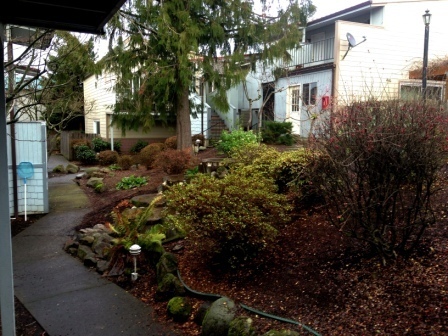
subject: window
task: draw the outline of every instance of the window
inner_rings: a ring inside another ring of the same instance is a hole
[[[100,121],[96,120],[94,121],[93,122],[93,133],[99,135],[100,133]]]
[[[294,86],[296,87],[292,87],[290,92],[291,96],[291,111],[294,112],[299,111],[300,109],[300,87],[298,86]]]
[[[303,84],[303,104],[307,106],[310,105],[315,105],[316,103],[317,89],[317,83],[315,82],[311,83]]]
[[[409,101],[410,100],[417,100],[422,98],[422,84],[420,80],[413,81],[406,81],[400,82],[400,99]],[[427,95],[427,99],[432,100],[439,101],[443,101],[444,97],[444,90],[445,82],[441,81],[428,81],[426,91]]]

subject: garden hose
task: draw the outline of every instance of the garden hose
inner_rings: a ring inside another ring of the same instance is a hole
[[[248,311],[262,316],[280,321],[297,325],[301,327],[307,331],[315,336],[321,336],[320,334],[311,328],[297,321],[281,317],[264,312],[250,307],[246,305],[240,303],[239,305],[244,309]],[[205,293],[194,290],[187,285],[183,280],[178,269],[177,270],[177,275],[180,281],[187,291],[191,292],[193,294],[198,296],[216,300],[223,297],[217,294]]]

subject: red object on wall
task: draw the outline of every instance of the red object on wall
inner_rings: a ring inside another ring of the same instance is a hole
[[[330,97],[328,96],[323,96],[322,99],[322,109],[326,109],[329,106],[330,102]]]

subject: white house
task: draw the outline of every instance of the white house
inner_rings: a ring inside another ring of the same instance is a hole
[[[312,119],[317,118],[335,102],[342,104],[350,103],[353,99],[364,99],[372,96],[381,99],[401,97],[405,98],[410,94],[417,94],[421,88],[421,77],[410,76],[410,71],[422,66],[425,27],[422,16],[428,9],[431,16],[429,39],[429,62],[448,56],[448,32],[445,13],[448,13],[448,0],[370,0],[318,19],[309,22],[304,29],[301,48],[290,51],[292,60],[288,62],[279,61],[268,73],[258,72],[249,74],[247,78],[248,96],[252,99],[258,96],[259,89],[263,86],[263,99],[252,102],[253,116],[252,126],[258,124],[257,113],[264,99],[268,101],[263,108],[263,118],[279,121],[289,121],[293,123],[293,132],[303,137],[308,136]],[[228,91],[228,99],[232,109],[223,113],[212,108],[226,123],[231,129],[237,126],[240,119],[247,120],[247,115],[243,114],[249,107],[249,102],[240,85]],[[440,99],[444,99],[445,75],[436,77],[428,76],[428,90]]]
[[[110,142],[120,141],[122,146],[122,151],[128,152],[132,145],[140,139],[149,142],[163,142],[166,138],[176,135],[175,124],[171,127],[156,125],[148,132],[144,132],[141,130],[126,130],[125,134],[116,126],[111,126],[112,119],[114,114],[113,107],[116,102],[115,81],[115,75],[108,73],[104,73],[100,75],[92,75],[85,79],[84,83],[85,119],[85,130],[86,134],[95,134]],[[201,116],[200,110],[194,107],[201,104],[201,97],[195,96],[191,96],[192,104],[191,126],[192,134],[198,134],[207,129],[207,116]],[[205,111],[210,107],[205,103]],[[201,128],[201,121],[203,125]]]
[[[333,101],[342,104],[348,103],[354,99],[364,99],[370,97],[384,99],[404,96],[410,92],[416,92],[412,88],[421,87],[421,79],[410,79],[409,72],[417,67],[421,67],[424,51],[424,39],[425,27],[422,16],[428,9],[431,14],[428,55],[430,62],[448,56],[448,32],[445,13],[448,13],[448,1],[444,0],[429,1],[411,0],[370,0],[322,18],[307,23],[303,47],[291,52],[293,61],[288,64],[279,64],[288,69],[286,74],[276,80],[275,88],[283,87],[287,89],[275,94],[274,103],[275,120],[281,121],[285,120],[293,122],[294,132],[302,136],[308,136],[311,118],[316,117]],[[439,99],[444,99],[444,81],[428,81],[428,88],[433,88],[432,93],[438,95]]]

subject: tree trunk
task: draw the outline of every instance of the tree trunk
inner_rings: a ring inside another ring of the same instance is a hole
[[[179,106],[177,110],[177,120],[176,124],[177,128],[176,132],[177,136],[177,149],[181,150],[186,149],[191,149],[192,142],[191,141],[191,122],[190,118],[189,97],[189,90],[187,86],[182,94],[180,98],[180,102]]]

